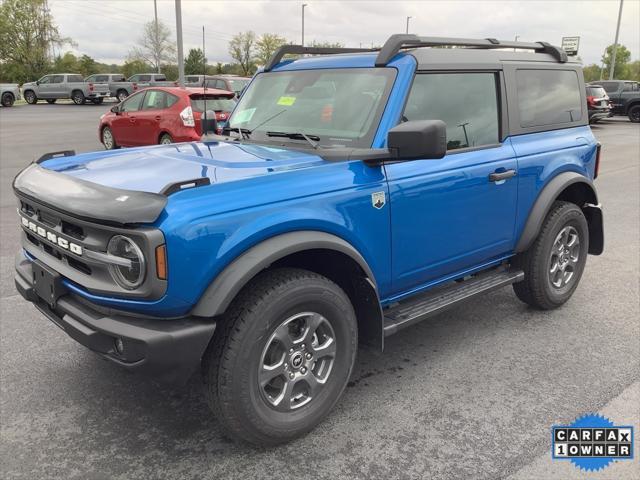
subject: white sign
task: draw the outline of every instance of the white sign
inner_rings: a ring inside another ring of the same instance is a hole
[[[578,51],[579,44],[580,38],[578,35],[573,37],[562,37],[562,44],[561,46],[569,56],[573,56],[577,55]]]

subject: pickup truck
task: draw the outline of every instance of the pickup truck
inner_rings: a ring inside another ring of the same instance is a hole
[[[109,87],[111,97],[117,98],[117,100],[121,102],[134,92],[139,88],[136,82],[131,82],[127,81],[124,75],[110,73],[108,74],[95,74],[85,78],[85,82],[98,83],[107,83]]]
[[[14,102],[20,99],[20,89],[18,84],[0,84],[0,103],[5,107],[9,107],[13,106]]]
[[[178,81],[167,81],[165,74],[153,73],[145,73],[143,74],[135,74],[127,79],[128,82],[132,82],[137,84],[139,88],[143,88],[151,86],[156,87],[171,87],[178,86]]]
[[[41,98],[51,104],[55,103],[59,99],[72,99],[75,104],[79,105],[83,104],[88,100],[96,104],[101,104],[105,98],[110,96],[109,84],[105,83],[99,83],[85,82],[82,76],[78,74],[64,73],[59,74],[52,74],[46,75],[36,81],[23,84],[23,95],[27,103],[32,104],[36,104]]]
[[[613,107],[612,111],[613,115],[626,115],[632,123],[640,123],[640,87],[638,81],[622,80],[603,80],[592,82],[589,84],[603,86],[608,95]]]
[[[240,439],[259,445],[274,445],[306,434],[327,416],[346,389],[360,344],[381,351],[391,335],[471,299],[510,285],[519,300],[539,311],[560,308],[573,297],[590,256],[604,252],[603,216],[595,186],[601,149],[590,128],[582,66],[549,43],[427,37],[392,35],[380,50],[282,46],[248,86],[219,137],[204,141],[88,153],[54,152],[25,167],[13,181],[22,246],[15,259],[17,292],[73,339],[120,367],[172,381],[185,381],[200,369],[207,399],[220,424]],[[384,408],[402,408],[402,399],[389,397]],[[30,355],[47,356],[46,344]],[[426,352],[408,352],[419,363]],[[179,115],[192,124],[190,108]],[[308,55],[290,61],[285,55]],[[467,48],[422,48],[459,45]],[[504,310],[496,306],[496,322]],[[593,301],[586,295],[572,301]]]

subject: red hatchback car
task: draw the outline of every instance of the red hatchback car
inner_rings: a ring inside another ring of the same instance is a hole
[[[202,134],[201,119],[203,111],[214,111],[219,131],[222,129],[235,105],[234,92],[214,89],[165,87],[150,87],[130,96],[101,117],[99,127],[99,138],[106,149],[114,149],[123,146],[138,146],[200,140]]]

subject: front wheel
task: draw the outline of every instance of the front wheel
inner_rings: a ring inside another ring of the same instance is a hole
[[[110,150],[119,148],[114,137],[111,129],[108,126],[103,128],[101,135],[101,139],[105,149]]]
[[[329,279],[309,271],[290,268],[283,268],[262,273],[252,280],[233,302],[203,359],[203,372],[208,402],[219,420],[230,433],[253,444],[267,446],[289,441],[308,432],[324,419],[343,393],[354,365],[357,348],[357,322],[353,308],[345,292]]]
[[[31,90],[28,90],[24,92],[24,97],[25,101],[29,104],[36,104],[38,100],[38,99],[35,93]]]
[[[525,276],[524,280],[513,285],[514,290],[519,299],[535,308],[547,310],[559,307],[571,297],[577,287],[585,267],[589,247],[588,224],[582,211],[576,204],[560,201],[556,201],[547,215],[537,238],[527,251],[520,254],[514,259],[514,267],[523,269]]]
[[[629,109],[628,113],[628,117],[631,122],[635,123],[639,123],[640,121],[640,105],[634,105]]]
[[[1,102],[2,106],[6,107],[10,107],[13,106],[15,99],[14,95],[9,92],[7,92],[2,95]]]
[[[78,90],[73,92],[72,97],[73,102],[77,105],[81,105],[85,103],[85,98],[84,93]]]

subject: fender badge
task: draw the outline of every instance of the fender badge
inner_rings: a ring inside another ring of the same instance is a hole
[[[381,192],[375,192],[371,194],[371,198],[373,207],[377,209],[380,209],[385,205],[386,201],[385,192],[383,191]]]

